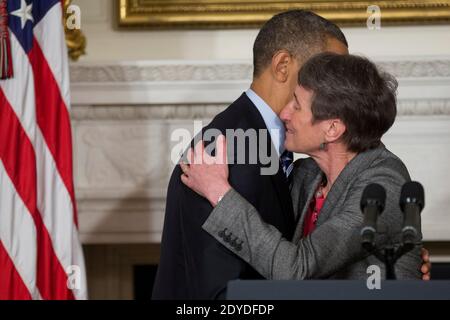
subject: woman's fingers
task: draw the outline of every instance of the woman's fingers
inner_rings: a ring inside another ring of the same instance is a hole
[[[226,140],[223,135],[216,138],[216,155],[213,157],[208,154],[204,147],[203,141],[202,140],[197,143],[194,148],[190,148],[186,153],[188,163],[180,161],[180,167],[183,173],[180,178],[182,183],[200,195],[209,200],[212,205],[216,204],[218,198],[223,195],[231,188],[228,182],[228,166],[226,160]]]
[[[428,262],[430,261],[429,252],[428,250],[422,247],[421,252],[422,259],[424,262]]]
[[[422,247],[421,256],[423,263],[421,267],[422,279],[425,280],[430,280],[431,276],[431,265],[429,251]]]
[[[184,184],[190,188],[191,188],[191,184],[189,179],[187,175],[186,174],[182,174],[184,175],[181,175],[181,180],[183,183]]]
[[[190,164],[196,164],[227,164],[227,147],[226,140],[225,136],[221,134],[217,137],[216,142],[216,153],[215,157],[210,156],[205,149],[203,140],[198,141],[194,148],[189,149],[187,153],[187,158]]]
[[[184,184],[190,188],[192,187],[192,183],[190,179],[189,180],[190,165],[185,163],[182,161],[180,161],[179,165],[183,172],[183,173],[181,176],[181,180]]]
[[[192,148],[188,148],[190,149],[188,150],[186,155],[188,163],[190,164],[194,164],[195,159],[194,158],[195,156]]]
[[[204,154],[203,140],[201,140],[195,145],[194,150],[194,161],[196,161],[192,163],[196,164],[202,164],[203,162],[203,152]]]
[[[184,174],[184,175],[188,176],[189,175],[188,173],[190,169],[189,165],[184,163],[185,162],[180,161],[182,162],[179,163],[182,170]]]
[[[227,164],[227,146],[225,136],[221,134],[221,135],[218,136],[216,142],[216,158],[215,156],[216,163],[221,164]]]

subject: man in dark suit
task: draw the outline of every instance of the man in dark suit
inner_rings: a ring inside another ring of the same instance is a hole
[[[251,87],[224,111],[216,116],[210,124],[202,130],[203,134],[209,129],[216,129],[225,134],[229,130],[257,131],[257,145],[251,145],[254,141],[247,141],[242,148],[235,147],[234,163],[229,168],[231,185],[257,209],[264,221],[276,227],[286,239],[292,239],[295,223],[289,189],[289,176],[292,153],[284,151],[284,125],[278,117],[279,112],[291,100],[297,81],[298,72],[302,64],[311,56],[322,51],[329,51],[342,54],[348,53],[346,38],[337,26],[311,12],[299,10],[293,10],[276,15],[263,26],[254,42],[254,75]],[[169,184],[164,226],[161,245],[161,256],[153,292],[153,299],[224,299],[228,281],[235,279],[257,279],[261,277],[251,266],[222,246],[211,236],[202,230],[202,226],[213,209],[209,202],[185,186],[180,179],[182,172],[178,164],[173,171]],[[273,161],[268,165],[275,169],[271,175],[262,174],[261,168],[268,168],[261,155],[269,156]],[[245,163],[236,164],[241,152],[245,152]],[[250,161],[253,157],[256,151],[256,162]],[[240,243],[232,243],[234,247],[239,247]],[[188,215],[184,212],[196,212]]]

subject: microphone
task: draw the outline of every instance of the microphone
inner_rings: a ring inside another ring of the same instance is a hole
[[[417,241],[419,240],[419,236],[421,231],[421,219],[420,214],[424,206],[424,189],[422,185],[418,182],[411,181],[404,184],[401,191],[400,201],[400,205],[402,212],[403,210],[404,217],[402,233],[402,240],[404,245],[410,246],[414,246]]]
[[[362,195],[360,204],[361,210],[364,215],[363,227],[361,231],[361,239],[362,245],[366,250],[371,251],[374,247],[374,240],[376,232],[377,227],[376,226],[378,215],[381,214],[385,207],[386,193],[385,189],[379,184],[374,183],[367,186],[364,190]]]

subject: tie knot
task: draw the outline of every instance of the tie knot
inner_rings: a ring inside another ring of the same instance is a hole
[[[281,155],[280,160],[283,170],[287,178],[288,177],[289,177],[293,167],[293,153],[287,150],[285,150]]]
[[[281,159],[284,160],[284,159],[286,160],[290,160],[292,163],[293,159],[293,152],[286,150],[281,154]]]

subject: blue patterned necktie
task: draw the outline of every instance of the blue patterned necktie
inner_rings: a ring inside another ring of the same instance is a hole
[[[285,150],[281,155],[280,160],[282,167],[286,177],[289,178],[289,176],[293,168],[293,153],[287,150]]]

